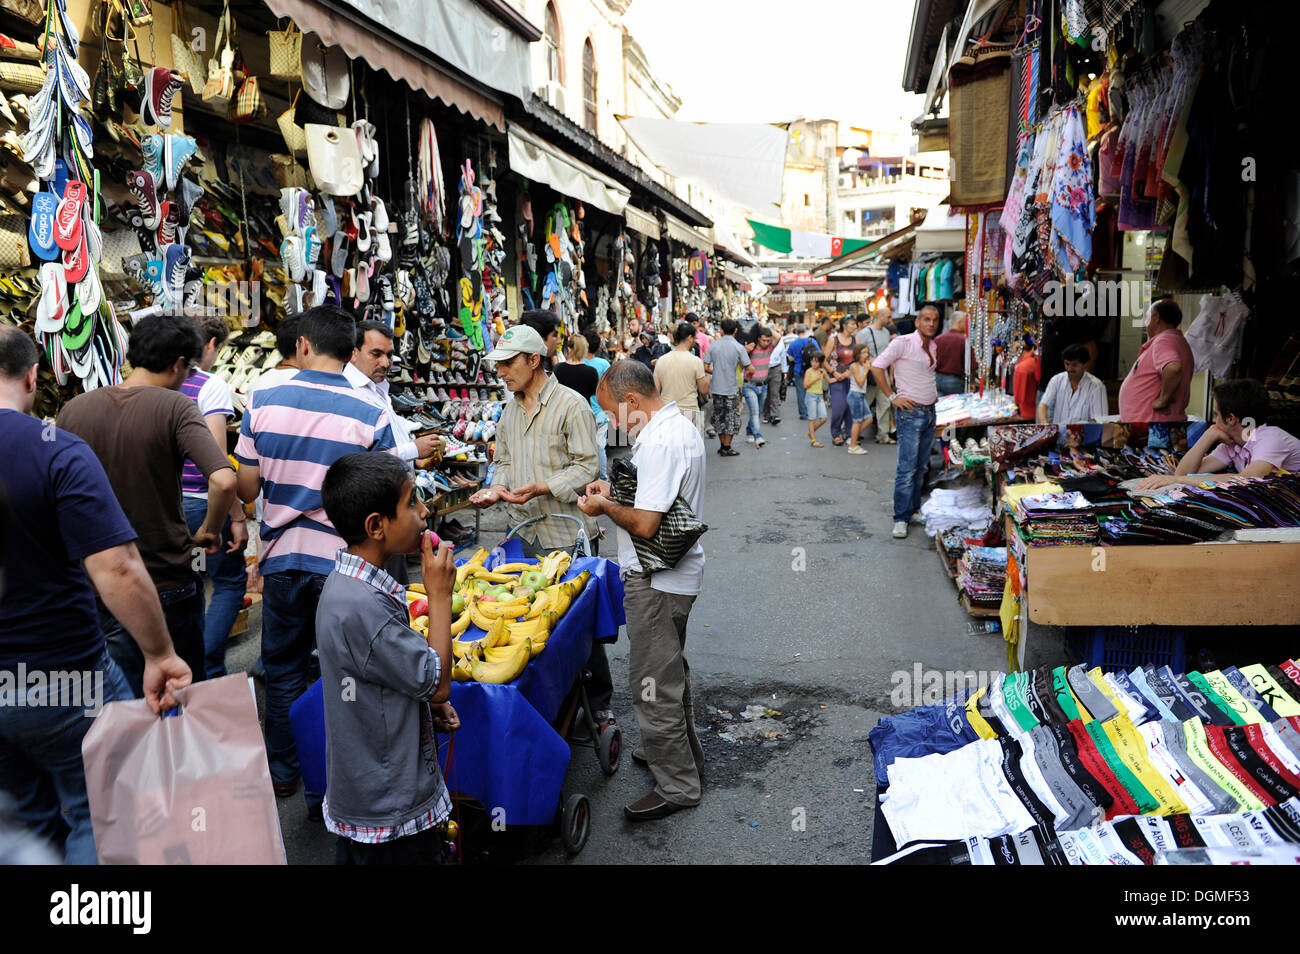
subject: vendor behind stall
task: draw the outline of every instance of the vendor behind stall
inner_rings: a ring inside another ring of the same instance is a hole
[[[1300,441],[1279,427],[1260,423],[1268,418],[1270,411],[1268,392],[1258,380],[1244,378],[1223,381],[1214,388],[1215,410],[1212,424],[1181,460],[1174,475],[1160,475],[1147,478],[1138,485],[1139,490],[1155,489],[1174,483],[1194,485],[1205,482],[1208,476],[1231,469],[1244,476],[1268,476],[1281,470],[1300,471]]]
[[[1086,346],[1076,343],[1066,347],[1062,353],[1065,370],[1052,377],[1037,408],[1037,423],[1066,424],[1096,421],[1107,414],[1107,398],[1105,385],[1085,368],[1091,356]]]

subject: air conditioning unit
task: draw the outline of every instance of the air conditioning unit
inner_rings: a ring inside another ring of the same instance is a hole
[[[559,82],[553,81],[548,81],[537,90],[537,96],[553,108],[562,113],[566,111],[565,104],[565,90]]]

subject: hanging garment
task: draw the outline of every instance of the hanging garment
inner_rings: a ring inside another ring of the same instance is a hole
[[[1240,357],[1243,331],[1250,316],[1249,308],[1235,295],[1220,296],[1207,294],[1200,299],[1200,311],[1187,332],[1186,339],[1196,359],[1195,370],[1199,372],[1209,369],[1220,380],[1230,376],[1232,366]]]
[[[1056,239],[1053,247],[1058,261],[1065,272],[1072,273],[1090,261],[1092,250],[1091,232],[1095,224],[1092,171],[1082,119],[1077,106],[1070,106],[1064,113],[1061,122],[1061,136],[1052,181],[1051,220]]]

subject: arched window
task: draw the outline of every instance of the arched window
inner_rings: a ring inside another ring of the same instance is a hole
[[[562,38],[554,2],[548,2],[545,12],[543,41],[545,46],[547,81],[563,84],[563,71]]]
[[[584,125],[586,129],[594,134],[597,130],[597,75],[592,41],[589,37],[584,43],[583,54],[583,85]]]

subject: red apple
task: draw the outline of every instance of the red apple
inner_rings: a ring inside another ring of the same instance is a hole
[[[411,619],[415,619],[421,616],[428,615],[429,608],[427,599],[421,598],[409,602],[408,608]]]

